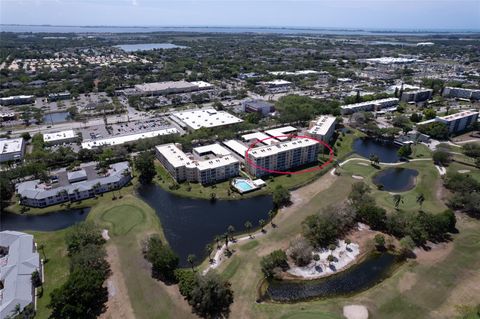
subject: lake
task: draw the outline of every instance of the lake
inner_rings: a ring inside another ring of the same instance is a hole
[[[195,254],[199,261],[206,257],[205,248],[208,243],[212,243],[216,235],[221,235],[226,232],[229,225],[233,225],[237,231],[245,231],[244,224],[248,220],[256,227],[260,219],[268,220],[268,213],[273,207],[271,196],[260,196],[239,200],[219,200],[212,202],[208,200],[186,198],[172,194],[155,185],[146,185],[138,189],[139,196],[155,210],[161,222],[165,236],[172,248],[180,256],[180,265],[184,267],[188,266],[187,259],[188,254]]]
[[[399,147],[391,142],[385,142],[369,138],[359,138],[353,141],[353,148],[354,152],[363,157],[369,159],[370,155],[374,154],[378,156],[381,162],[389,163],[393,163],[397,162],[401,159],[397,154]]]
[[[381,171],[375,174],[372,178],[372,182],[376,185],[382,185],[382,190],[386,191],[395,192],[402,192],[407,191],[415,187],[416,178],[418,175],[418,171],[412,169],[393,167]]]
[[[174,45],[176,44],[168,43],[147,43],[143,44],[129,44],[117,45],[113,46],[116,47],[128,52],[144,51],[156,49],[162,49],[187,48],[186,46]]]
[[[90,208],[85,208],[81,209],[72,209],[38,215],[20,214],[16,214],[4,212],[1,213],[1,217],[0,230],[31,231],[55,231],[67,228],[79,222],[84,221],[90,212]]]
[[[55,112],[53,113],[45,114],[43,118],[44,123],[47,124],[53,124],[65,122],[69,121],[69,117],[70,113],[68,112]]]
[[[294,281],[288,280],[272,280],[269,284],[264,297],[268,298],[275,301],[286,302],[295,302],[310,299],[331,297],[356,293],[363,291],[373,286],[388,277],[391,272],[392,268],[396,263],[397,259],[395,255],[388,253],[374,253],[369,258],[357,265],[352,266],[351,268],[334,275],[325,278],[313,280]]]

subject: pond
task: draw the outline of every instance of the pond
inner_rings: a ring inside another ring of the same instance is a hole
[[[85,220],[91,208],[84,208],[82,209],[72,209],[38,215],[20,214],[16,214],[4,212],[1,213],[1,219],[0,230],[31,231],[55,231],[67,228],[77,223]]]
[[[166,49],[183,48],[187,48],[186,46],[174,45],[176,44],[168,43],[146,43],[142,44],[126,44],[113,46],[123,50],[126,52],[147,51],[147,50],[160,49]]]
[[[390,163],[394,163],[399,161],[400,159],[397,153],[399,147],[391,142],[385,142],[369,138],[359,138],[353,141],[353,150],[359,155],[368,159],[372,153],[378,156],[381,162]]]
[[[357,265],[353,266],[349,269],[332,276],[320,279],[314,280],[292,281],[288,280],[283,281],[277,280],[272,280],[269,284],[264,297],[268,298],[275,301],[286,302],[293,302],[310,299],[330,297],[342,295],[346,295],[360,292],[373,286],[388,277],[397,261],[397,257],[389,253],[375,253],[364,261]]]
[[[244,231],[244,223],[249,220],[255,227],[260,219],[268,220],[268,213],[273,207],[271,196],[259,196],[241,200],[218,200],[213,202],[206,200],[181,197],[170,193],[155,185],[141,186],[138,190],[138,195],[155,210],[161,222],[165,236],[173,250],[180,256],[180,266],[188,266],[187,259],[188,254],[195,254],[199,261],[206,257],[205,248],[207,244],[213,242],[214,237],[225,233],[229,225],[233,225],[236,231]]]
[[[376,185],[382,185],[382,190],[386,191],[397,192],[402,192],[407,191],[415,187],[416,179],[418,175],[418,171],[411,169],[394,167],[383,170],[375,174],[372,178],[372,182]]]
[[[60,123],[64,122],[69,121],[69,117],[70,113],[68,112],[55,112],[53,113],[45,114],[43,120],[45,124],[51,124]]]

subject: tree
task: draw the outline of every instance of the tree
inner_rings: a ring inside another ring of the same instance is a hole
[[[276,208],[286,205],[290,203],[290,192],[285,188],[281,185],[277,185],[273,191],[272,197],[273,203]]]
[[[187,300],[191,298],[191,292],[193,289],[195,285],[195,273],[189,269],[179,269],[175,270],[175,276],[176,280],[178,283],[179,290],[180,292]]]
[[[359,182],[355,182],[352,186],[351,192],[349,194],[349,200],[354,207],[357,208],[364,205],[372,205],[374,204],[374,200],[369,194],[371,191],[370,187],[365,183],[361,181]]]
[[[367,204],[360,207],[357,212],[357,219],[362,222],[369,225],[372,229],[377,230],[382,230],[385,228],[386,216],[386,210],[380,207],[378,207],[372,204]]]
[[[328,248],[333,254],[334,249],[335,250],[337,246],[336,245],[332,243],[333,244],[329,244],[328,246]]]
[[[318,247],[323,247],[335,242],[340,234],[339,223],[338,225],[337,220],[328,216],[318,214],[308,216],[302,223],[302,232],[304,237],[309,240],[312,245]]]
[[[145,257],[152,265],[152,277],[168,282],[172,282],[175,278],[174,271],[178,267],[179,259],[177,255],[173,251],[170,247],[163,245],[163,244],[158,236],[151,236],[148,241],[147,246],[147,252]]]
[[[219,243],[222,238],[220,235],[216,235],[214,239],[216,243],[217,249],[221,248],[220,247]]]
[[[187,256],[187,260],[190,265],[191,265],[192,271],[195,271],[194,266],[196,260],[196,256],[194,254],[190,254]]]
[[[444,140],[448,139],[449,132],[448,128],[445,123],[436,122],[432,122],[434,123],[430,123],[422,125],[417,126],[417,130],[421,133],[426,134],[430,136],[435,139]]]
[[[233,225],[229,225],[227,229],[228,234],[229,234],[232,241],[234,240],[233,234],[235,233],[235,229]]]
[[[209,260],[209,262],[213,262],[212,261],[211,255],[213,251],[213,246],[211,244],[207,244],[205,248],[205,252],[207,253]]]
[[[371,165],[379,165],[380,160],[378,155],[374,154],[370,154],[370,157],[369,158],[371,162]]]
[[[442,150],[435,150],[432,155],[433,160],[435,164],[444,166],[448,166],[448,165],[451,161],[451,157],[450,153],[447,152]]]
[[[274,225],[273,220],[275,216],[275,212],[272,210],[271,209],[268,213],[269,218],[270,220],[270,224],[271,222],[272,227],[275,227],[275,223]]]
[[[418,194],[416,198],[416,202],[419,204],[420,208],[421,210],[422,208],[423,203],[425,200],[425,198],[423,194],[421,193],[419,194]]]
[[[346,241],[345,242],[346,248],[351,244],[351,240],[348,238],[344,240]]]
[[[139,180],[141,184],[147,184],[151,183],[156,174],[153,155],[148,151],[144,151],[135,157],[135,166],[139,173]]]
[[[252,227],[252,223],[250,221],[246,221],[244,225],[246,230],[250,237],[251,237],[251,235],[250,231]]]
[[[198,275],[196,276],[194,286],[190,293],[189,304],[193,307],[193,312],[202,317],[207,318],[221,318],[228,317],[230,310],[230,306],[233,302],[233,292],[231,289],[231,284],[227,281],[223,280],[220,276],[212,272],[208,272],[205,276]]]
[[[102,237],[100,228],[92,222],[86,221],[74,225],[71,229],[66,236],[66,240],[68,255],[72,256],[88,245],[95,245],[99,246],[105,244],[105,239]]]
[[[384,236],[380,234],[376,234],[374,238],[375,244],[378,248],[383,248],[385,245],[385,238]]]
[[[284,250],[276,250],[266,256],[262,257],[261,262],[260,261],[262,271],[266,278],[272,278],[278,270],[286,271],[289,267],[287,261],[287,256]]]
[[[35,270],[31,275],[31,279],[32,285],[34,288],[38,288],[38,287],[42,286],[42,280],[40,274],[38,270]]]
[[[400,239],[401,254],[404,256],[405,256],[411,253],[411,252],[415,247],[415,243],[410,236],[406,236]]]
[[[25,140],[27,141],[31,139],[31,135],[27,132],[25,132],[21,134],[21,137]]]
[[[407,158],[412,154],[412,150],[409,144],[407,144],[402,146],[398,149],[397,153],[400,158]]]
[[[259,226],[261,227],[261,231],[263,232],[265,231],[264,228],[266,224],[265,220],[264,219],[260,219],[259,222]]]
[[[423,110],[424,117],[425,115],[426,120],[433,119],[436,117],[436,111],[434,109],[430,108]]]
[[[398,194],[394,194],[396,195],[393,195],[393,202],[396,209],[398,210],[400,203],[403,203],[403,199],[402,195]]]
[[[107,262],[106,257],[107,255],[104,247],[92,244],[90,244],[85,246],[79,251],[73,255],[70,259],[70,271],[71,273],[77,270],[86,269],[92,269],[99,273],[99,275],[105,279],[107,279],[111,272],[109,263]]]
[[[296,265],[301,267],[307,265],[311,262],[312,258],[313,247],[311,246],[309,242],[302,237],[299,237],[290,242],[289,248],[287,251],[288,255],[294,260]]]
[[[77,270],[70,274],[66,282],[61,287],[54,289],[50,295],[51,299],[48,306],[52,311],[49,318],[56,319],[77,318],[92,319],[96,318],[105,311],[105,304],[108,299],[108,293],[107,288],[103,286],[104,279],[95,270],[88,269]]]

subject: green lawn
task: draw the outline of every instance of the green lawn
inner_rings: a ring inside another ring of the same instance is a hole
[[[475,179],[480,182],[480,169],[467,165],[455,162],[451,162],[453,163],[450,163],[447,169],[447,172],[470,171],[468,173],[464,173],[471,176]]]

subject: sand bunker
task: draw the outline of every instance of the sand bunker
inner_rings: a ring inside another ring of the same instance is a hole
[[[359,180],[363,180],[365,178],[362,176],[356,175],[352,175],[352,178]]]
[[[343,315],[348,319],[368,319],[369,315],[368,314],[368,310],[365,306],[359,305],[347,305],[349,306],[344,306],[343,311]]]

